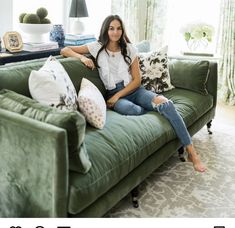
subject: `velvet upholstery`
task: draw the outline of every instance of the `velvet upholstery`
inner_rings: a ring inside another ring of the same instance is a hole
[[[4,89],[0,91],[0,107],[5,109],[28,117],[34,119],[57,126],[63,128],[67,131],[68,140],[69,158],[69,169],[79,172],[84,173],[88,172],[91,167],[91,163],[84,143],[86,123],[84,118],[79,112],[75,111],[69,111],[65,112],[58,109],[43,105],[34,100],[9,90]]]
[[[0,152],[2,159],[0,164],[1,174],[0,217],[98,217],[102,216],[152,172],[167,160],[181,146],[169,122],[156,112],[149,112],[142,116],[122,116],[108,109],[106,125],[102,130],[86,125],[84,142],[92,166],[86,174],[73,171],[69,169],[69,151],[67,129],[37,120],[23,114],[8,110],[10,105],[7,101],[0,109]],[[172,100],[185,121],[191,136],[198,131],[215,116],[217,83],[217,63],[210,61],[209,72],[205,87],[208,93],[207,95],[196,92],[190,88],[183,88],[177,87],[163,94]],[[22,94],[30,99],[27,82],[31,70],[39,69],[46,60],[42,59],[37,61],[29,61],[0,67],[0,89],[12,90],[18,94]],[[80,61],[72,58],[59,58],[70,77],[78,93],[82,77],[86,78],[96,85],[105,97],[105,89],[99,77],[97,70],[92,71],[83,66]],[[176,76],[179,69],[183,70],[185,62],[171,69],[172,59],[170,63],[170,76]],[[197,72],[196,61],[188,61],[187,67],[191,67]],[[187,74],[188,85],[194,82],[195,78]]]

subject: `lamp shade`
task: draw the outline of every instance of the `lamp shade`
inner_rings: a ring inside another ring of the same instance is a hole
[[[88,13],[86,4],[85,0],[72,0],[71,5],[69,17],[73,17],[77,18],[84,17],[88,17]]]

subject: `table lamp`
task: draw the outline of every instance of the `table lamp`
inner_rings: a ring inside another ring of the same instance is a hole
[[[84,26],[83,22],[79,20],[79,18],[86,17],[88,17],[88,13],[86,4],[85,0],[72,0],[71,5],[69,17],[76,18],[78,18],[74,21],[73,26],[73,33],[76,34],[82,34],[84,31]]]

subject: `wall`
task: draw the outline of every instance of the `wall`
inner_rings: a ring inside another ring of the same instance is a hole
[[[0,0],[0,33],[0,37],[2,37],[6,31],[12,31],[13,25],[13,18],[12,14],[13,4],[13,0]]]

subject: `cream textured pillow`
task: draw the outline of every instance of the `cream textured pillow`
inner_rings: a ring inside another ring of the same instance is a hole
[[[154,92],[159,93],[173,89],[175,87],[171,84],[169,71],[168,67],[167,46],[166,46],[158,51],[155,51],[147,53],[140,53],[139,56],[139,62],[140,68],[142,75],[142,85],[148,90],[150,90]]]
[[[73,111],[77,110],[78,106],[77,101],[77,94],[73,84],[70,78],[65,70],[59,61],[54,57],[50,56],[42,67],[38,71],[34,70],[31,73],[29,77],[29,88],[32,98],[43,104],[58,108],[62,110],[66,110]]]
[[[101,129],[104,127],[106,119],[106,104],[104,99],[102,95],[98,89],[93,83],[88,80],[84,78],[83,78],[81,83],[80,90],[78,94],[78,102],[80,111],[82,112],[86,119],[89,124],[99,129]]]

